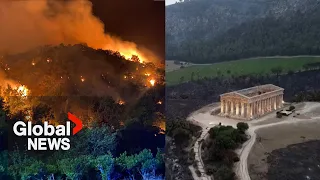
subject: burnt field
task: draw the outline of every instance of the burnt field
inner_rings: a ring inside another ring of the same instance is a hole
[[[219,101],[220,94],[263,84],[273,84],[281,87],[285,89],[284,97],[284,101],[288,102],[297,101],[320,101],[319,93],[320,87],[320,70],[314,70],[312,71],[308,71],[292,73],[288,73],[283,75],[262,76],[256,75],[234,77],[227,78],[223,76],[212,78],[207,78],[196,80],[178,85],[167,87],[166,91],[167,99],[166,114],[168,118],[185,118],[192,112],[208,104]]]
[[[320,180],[320,141],[311,141],[307,142],[298,144],[290,145],[286,148],[284,148],[272,151],[272,152],[267,159],[269,164],[269,169],[267,174],[268,180],[296,180],[305,179]]]

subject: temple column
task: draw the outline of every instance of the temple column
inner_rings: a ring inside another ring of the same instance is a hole
[[[221,103],[221,114],[224,114],[224,107],[225,103],[224,105],[224,100],[222,100]]]
[[[265,105],[264,104],[265,100],[263,100],[265,99],[261,100],[261,114],[264,114],[265,112]]]
[[[241,117],[244,117],[245,113],[244,115],[244,111],[245,107],[243,101],[241,104]]]
[[[231,107],[230,115],[234,115],[234,104],[232,100],[231,102],[231,106],[230,109]]]
[[[236,116],[240,115],[239,114],[239,102],[236,102]]]
[[[258,113],[258,101],[257,101],[255,102],[254,103],[254,111],[253,115],[256,116]]]
[[[279,108],[282,108],[282,102],[283,100],[281,95],[279,95]]]
[[[256,114],[256,102],[253,102],[252,105],[252,116],[254,117]]]
[[[230,101],[226,100],[225,109],[225,114],[229,114],[229,102]]]
[[[261,107],[262,102],[263,101],[259,100],[258,103],[259,106],[257,107],[259,107],[258,110],[259,115],[263,114],[261,112],[262,108]]]
[[[265,112],[268,112],[268,106],[267,105],[268,99],[263,100],[265,101],[265,106],[264,109],[265,107]]]
[[[273,102],[274,110],[278,109],[277,108],[277,96],[276,96],[272,99],[274,99],[274,104]]]
[[[272,111],[271,110],[271,98],[268,98],[268,112]]]
[[[250,103],[246,103],[247,112],[246,113],[246,118],[250,118],[250,111],[251,113],[250,107]]]
[[[251,112],[250,117],[253,117],[254,116],[255,104],[254,106],[255,102],[252,102],[250,106]]]
[[[256,101],[256,111],[255,115],[258,115],[259,113],[259,101]]]

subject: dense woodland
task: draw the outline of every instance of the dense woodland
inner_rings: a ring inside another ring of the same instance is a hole
[[[22,54],[4,55],[1,59],[1,66],[4,71],[4,76],[2,80],[0,117],[1,125],[1,150],[0,179],[84,179],[95,179],[99,180],[118,179],[163,179],[164,172],[163,151],[165,138],[163,133],[165,129],[164,106],[160,102],[164,101],[163,71],[151,63],[139,63],[138,57],[132,57],[131,61],[124,59],[119,53],[92,49],[84,45],[61,45],[42,47]],[[38,152],[26,151],[26,139],[12,139],[12,124],[18,120],[31,121],[35,124],[42,124],[44,120],[54,124],[63,124],[67,119],[67,112],[73,113],[83,121],[84,127],[78,134],[70,137],[71,147],[70,151]],[[29,90],[28,97],[22,97],[19,92],[12,88],[9,83],[5,86],[9,80],[13,84],[17,83],[26,86]],[[157,82],[153,85],[149,83],[151,77]]]
[[[301,55],[320,55],[320,49],[319,33],[320,25],[320,4],[318,0],[296,1],[252,1],[248,0],[239,2],[233,1],[229,1],[223,2],[218,0],[212,1],[203,0],[180,3],[167,8],[168,12],[166,18],[169,25],[167,27],[167,49],[166,53],[167,59],[171,59],[191,62],[196,63],[210,63],[261,56],[275,56],[280,55],[284,56]],[[184,32],[184,27],[189,27]],[[187,21],[190,15],[191,20]],[[193,10],[189,10],[192,6]]]

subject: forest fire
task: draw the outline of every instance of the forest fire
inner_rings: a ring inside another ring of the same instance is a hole
[[[16,89],[18,93],[20,93],[22,97],[26,97],[27,96],[29,91],[24,85],[21,85]]]
[[[85,80],[85,79],[82,75],[80,78],[81,82],[84,82]]]
[[[126,103],[124,101],[120,100],[118,102],[119,105],[124,105]]]
[[[156,81],[154,79],[150,79],[152,80],[149,80],[149,83],[152,85],[150,86],[154,86]]]

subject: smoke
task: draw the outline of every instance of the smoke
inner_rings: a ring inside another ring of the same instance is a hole
[[[93,15],[92,10],[92,4],[87,0],[73,0],[69,1],[53,0],[26,0],[22,1],[2,0],[0,2],[0,22],[1,26],[0,31],[0,52],[11,53],[23,52],[43,45],[57,45],[62,43],[67,44],[85,43],[90,47],[97,49],[107,49],[115,51],[118,51],[127,58],[129,58],[133,55],[138,55],[141,60],[156,62],[157,60],[153,53],[144,49],[143,50],[139,49],[135,43],[124,41],[117,37],[105,33],[105,26],[98,18]],[[107,31],[108,24],[106,24],[106,29]]]
[[[0,91],[4,90],[5,89],[9,86],[14,89],[18,88],[19,87],[19,83],[15,81],[10,79],[11,78],[8,78],[4,71],[0,70],[0,87],[1,87]]]

